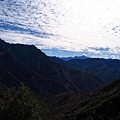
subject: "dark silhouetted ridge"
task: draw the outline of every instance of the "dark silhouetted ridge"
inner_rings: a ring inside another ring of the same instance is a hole
[[[103,79],[105,81],[103,82],[109,83],[114,80],[120,77],[120,60],[114,59],[103,59],[97,58],[81,59],[72,59],[68,61],[63,61],[62,59],[53,57],[54,61],[66,67],[74,69],[81,70],[91,73]]]
[[[14,44],[10,44],[5,42],[2,40],[0,40],[0,54],[1,52],[0,60],[3,77],[1,77],[1,83],[8,87],[13,86],[18,86],[22,82],[24,83],[33,90],[39,92],[37,93],[56,94],[66,92],[81,92],[79,93],[89,92],[103,85],[104,85],[104,81],[98,77],[92,74],[78,70],[69,69],[60,65],[52,60],[51,58],[45,55],[42,51],[38,49],[33,45]],[[10,79],[5,76],[11,76]]]

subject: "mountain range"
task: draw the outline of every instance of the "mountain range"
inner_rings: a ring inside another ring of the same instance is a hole
[[[61,57],[62,60],[68,61],[74,59],[86,59],[90,58],[84,55],[80,56],[70,57]],[[56,57],[54,58],[58,58],[60,57]]]
[[[54,57],[49,57],[44,54],[41,50],[32,45],[17,44],[13,44],[7,43],[0,38],[0,100],[1,100],[3,93],[9,88],[15,87],[17,89],[23,84],[27,86],[31,90],[41,99],[49,106],[53,109],[56,116],[56,120],[119,120],[120,118],[120,87],[120,60],[104,59],[94,58],[90,58],[80,59],[80,57],[74,57],[77,59],[64,60],[60,58]]]
[[[59,64],[55,62],[49,57],[45,55],[42,51],[38,49],[33,45],[14,44],[10,44],[5,42],[2,40],[0,40],[0,65],[1,75],[0,82],[2,86],[10,87],[14,86],[16,87],[20,86],[21,81],[22,82],[26,84],[26,85],[34,91],[40,94],[45,95],[51,95],[58,94],[64,92],[74,92],[72,93],[81,92],[79,93],[89,92],[105,84],[105,82],[100,78],[93,74],[79,70],[70,69]]]
[[[58,63],[66,67],[73,69],[81,70],[87,72],[91,73],[99,77],[105,81],[103,82],[109,83],[114,80],[120,77],[120,60],[114,59],[105,59],[95,58],[79,59],[72,59],[67,61],[60,58],[54,57],[53,56],[53,60]]]

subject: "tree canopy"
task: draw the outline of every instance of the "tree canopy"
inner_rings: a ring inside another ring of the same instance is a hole
[[[4,95],[3,99],[4,100],[0,101],[0,116],[1,120],[52,120],[54,119],[54,115],[52,114],[50,109],[41,101],[34,95],[34,93],[29,90],[29,88],[22,84],[22,86],[17,90],[14,88],[9,89]]]

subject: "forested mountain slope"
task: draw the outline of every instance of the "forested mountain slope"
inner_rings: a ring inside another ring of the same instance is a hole
[[[37,49],[34,45],[32,45],[12,44],[6,43],[2,40],[0,40],[0,59],[1,79],[1,84],[2,84],[8,87],[15,86],[17,87],[22,82],[35,91],[39,93],[54,94],[56,94],[64,92],[81,92],[79,93],[89,92],[105,84],[103,80],[98,77],[92,74],[78,70],[69,69],[60,65],[56,63],[50,58],[44,54],[41,50]]]
[[[120,60],[114,59],[104,59],[96,58],[80,59],[74,59],[67,61],[65,61],[59,58],[53,57],[53,60],[58,63],[69,68],[80,70],[81,70],[97,75],[97,76],[102,78],[107,83],[109,83],[114,80],[120,77]]]
[[[113,82],[112,83],[102,87],[101,88],[94,91],[88,94],[81,95],[79,94],[66,93],[59,95],[53,97],[46,102],[48,102],[53,106],[56,112],[58,119],[59,120],[119,120],[120,118],[120,83],[120,79],[118,79]]]

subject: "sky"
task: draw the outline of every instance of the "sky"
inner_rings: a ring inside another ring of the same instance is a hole
[[[34,44],[38,48],[50,56],[57,56],[61,57],[70,56],[78,56],[85,55],[91,57],[107,58],[120,59],[120,4],[120,0],[0,0],[0,37],[7,42],[14,43],[30,44]]]

